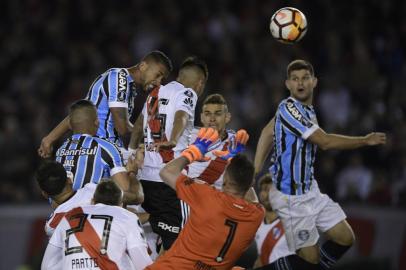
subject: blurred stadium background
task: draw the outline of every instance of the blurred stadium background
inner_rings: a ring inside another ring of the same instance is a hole
[[[64,117],[71,102],[84,97],[91,83],[97,75],[112,67],[125,67],[133,65],[149,50],[159,49],[167,53],[177,68],[184,57],[191,54],[200,56],[207,61],[210,73],[206,94],[220,92],[228,100],[233,117],[230,127],[247,129],[251,136],[248,153],[253,158],[260,131],[273,115],[277,105],[288,93],[284,86],[286,64],[297,57],[313,62],[319,82],[316,92],[315,102],[320,124],[326,131],[360,136],[373,130],[387,132],[389,140],[387,146],[346,152],[319,152],[316,175],[321,189],[343,205],[358,236],[357,244],[341,263],[341,269],[406,269],[406,93],[406,58],[406,2],[373,0],[343,1],[321,0],[306,1],[244,0],[217,0],[169,1],[128,0],[112,1],[68,0],[41,1],[37,0],[9,0],[0,2],[1,18],[0,83],[2,87],[0,94],[0,175],[0,239],[1,269],[38,269],[46,239],[42,232],[43,219],[51,210],[39,193],[33,178],[33,172],[40,161],[36,152],[42,137]],[[303,40],[297,45],[282,45],[273,40],[269,32],[269,20],[274,11],[284,6],[299,8],[307,17],[309,29]]]

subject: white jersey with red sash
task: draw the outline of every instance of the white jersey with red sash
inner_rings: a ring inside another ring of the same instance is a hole
[[[139,174],[139,179],[160,182],[162,181],[159,176],[160,169],[169,161],[179,156],[182,151],[190,144],[194,121],[195,108],[197,101],[197,96],[193,89],[186,88],[180,83],[173,81],[152,91],[147,98],[146,102],[143,109],[143,123],[145,152],[144,165]],[[169,141],[173,128],[175,115],[177,111],[185,111],[189,116],[188,121],[185,129],[178,141],[176,146],[171,150],[162,150],[157,153],[153,147],[154,143]]]
[[[66,213],[74,208],[91,204],[91,200],[93,197],[97,184],[92,183],[88,183],[82,188],[77,190],[73,196],[63,203],[58,206],[51,215],[48,219],[45,225],[45,231],[48,237],[51,237],[55,229],[59,223]]]
[[[262,265],[270,264],[278,258],[287,256],[295,253],[289,251],[282,223],[278,217],[276,220],[269,224],[262,222],[262,223],[257,231],[255,239],[256,241],[257,248]]]
[[[143,231],[136,215],[120,207],[100,204],[75,208],[68,212],[61,221],[50,240],[49,244],[62,249],[63,255],[62,269],[100,269],[105,270],[134,269],[133,262],[128,254],[133,249],[143,249],[147,250],[147,245],[143,235]]]
[[[216,150],[226,150],[228,146],[228,138],[235,135],[235,131],[231,130],[227,130],[227,137],[214,143],[209,149],[205,156],[210,158],[210,160],[205,162],[194,162],[189,165],[187,173],[188,177],[193,178],[197,178],[215,186],[219,191],[222,188],[224,172],[227,165],[227,161],[215,156],[211,151]],[[196,139],[199,128],[194,128],[192,134],[191,143]]]

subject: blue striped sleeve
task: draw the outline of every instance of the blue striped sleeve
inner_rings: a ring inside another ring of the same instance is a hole
[[[99,145],[100,145],[102,149],[101,154],[102,160],[106,163],[109,170],[110,170],[110,174],[111,176],[119,172],[124,172],[126,171],[120,150],[113,144],[109,142],[102,139],[99,140]]]
[[[108,93],[108,99],[109,107],[123,107],[128,108],[128,83],[127,74],[124,69],[112,69],[108,76],[108,89],[104,92]]]
[[[317,124],[312,123],[312,121],[305,116],[293,102],[289,102],[282,103],[279,107],[279,115],[283,126],[293,133],[299,137],[306,139],[318,128]]]

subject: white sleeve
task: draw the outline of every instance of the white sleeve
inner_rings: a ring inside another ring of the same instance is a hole
[[[41,266],[41,270],[54,270],[62,269],[63,264],[62,261],[63,261],[62,248],[54,246],[53,244],[49,243],[45,252],[42,262]]]
[[[135,270],[141,270],[145,269],[148,265],[152,264],[153,262],[149,255],[148,254],[147,249],[143,246],[138,246],[128,250],[129,255],[132,262],[135,268]]]
[[[178,110],[184,111],[193,117],[195,113],[195,109],[197,101],[197,97],[196,93],[192,90],[190,89],[186,89],[185,91],[178,93],[175,97],[175,111],[180,111]]]

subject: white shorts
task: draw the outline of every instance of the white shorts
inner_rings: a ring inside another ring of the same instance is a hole
[[[285,230],[286,237],[290,251],[294,252],[301,248],[315,245],[319,238],[318,230],[324,233],[340,222],[347,218],[341,207],[327,195],[320,192],[316,181],[312,181],[311,191],[303,195],[290,195],[284,194],[272,186],[270,190],[269,197],[272,208],[276,211],[282,222]]]

